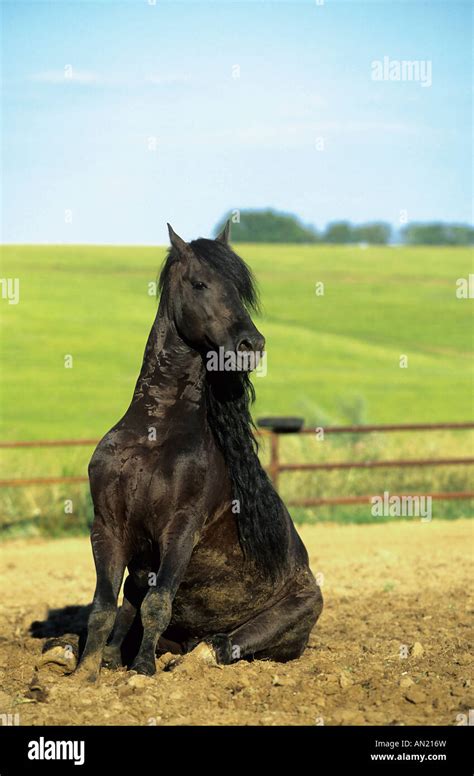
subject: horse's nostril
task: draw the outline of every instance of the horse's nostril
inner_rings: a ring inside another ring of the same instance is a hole
[[[242,339],[244,340],[241,340],[238,346],[238,351],[244,352],[248,351],[252,351],[253,349],[251,342],[247,339]]]

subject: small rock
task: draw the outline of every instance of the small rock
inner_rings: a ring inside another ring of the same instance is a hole
[[[403,688],[407,688],[414,684],[414,681],[408,676],[403,676],[400,681],[400,687]]]
[[[233,681],[226,684],[226,689],[231,693],[233,698],[240,693],[246,688],[250,686],[250,681],[245,675],[240,677],[236,677]]]
[[[413,657],[421,657],[424,655],[424,651],[425,651],[421,643],[419,642],[415,642],[412,648],[412,649],[411,653]]]
[[[281,686],[290,687],[295,685],[294,680],[289,677],[281,675],[274,675],[272,679],[272,685],[277,687]]]
[[[47,702],[48,694],[47,690],[40,682],[38,676],[35,672],[27,690],[24,697],[29,700],[32,700],[36,702]]]
[[[414,704],[424,703],[427,699],[426,695],[418,686],[414,685],[406,690],[404,697],[409,701]]]
[[[353,684],[352,680],[349,675],[345,672],[341,672],[339,676],[339,682],[340,686],[344,689],[349,687]]]
[[[139,674],[134,674],[128,679],[127,683],[129,687],[136,688],[142,688],[148,685],[151,680],[151,677],[145,675]]]
[[[117,691],[117,695],[122,699],[130,696],[133,695],[134,691],[133,687],[131,687],[127,685],[123,685],[118,687]]]
[[[207,699],[212,702],[214,702],[218,701],[218,697],[215,693],[211,692],[207,695]]]

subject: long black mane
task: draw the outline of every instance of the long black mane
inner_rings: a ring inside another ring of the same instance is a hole
[[[255,392],[248,373],[237,371],[215,372],[206,371],[206,394],[208,421],[216,442],[224,457],[232,484],[232,497],[241,511],[236,514],[240,543],[246,559],[252,562],[265,573],[274,578],[284,570],[288,555],[288,529],[281,500],[260,463],[250,407],[255,398]],[[251,311],[258,311],[258,296],[253,275],[246,263],[225,244],[208,239],[199,239],[189,243],[195,256],[217,273],[233,282],[244,305]],[[178,259],[171,248],[161,271],[159,285],[163,297],[168,287],[167,282],[172,264]]]

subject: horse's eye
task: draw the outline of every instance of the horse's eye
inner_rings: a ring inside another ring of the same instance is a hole
[[[202,290],[206,288],[207,288],[206,284],[202,282],[198,281],[193,281],[192,284],[193,289],[198,290]]]

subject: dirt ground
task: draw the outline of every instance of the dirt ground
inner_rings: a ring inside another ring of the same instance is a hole
[[[223,725],[353,725],[464,724],[469,709],[474,707],[471,671],[473,664],[472,601],[472,535],[474,523],[464,520],[428,523],[407,522],[362,526],[323,525],[302,527],[300,532],[310,553],[313,571],[321,575],[326,606],[301,659],[283,665],[267,661],[243,662],[223,667],[202,664],[192,654],[148,679],[124,670],[103,670],[99,686],[82,686],[74,675],[63,675],[54,664],[40,665],[42,649],[49,635],[77,645],[79,631],[84,625],[94,585],[94,574],[88,539],[30,540],[0,545],[1,566],[0,631],[0,714],[11,714],[10,723],[18,724]]]

